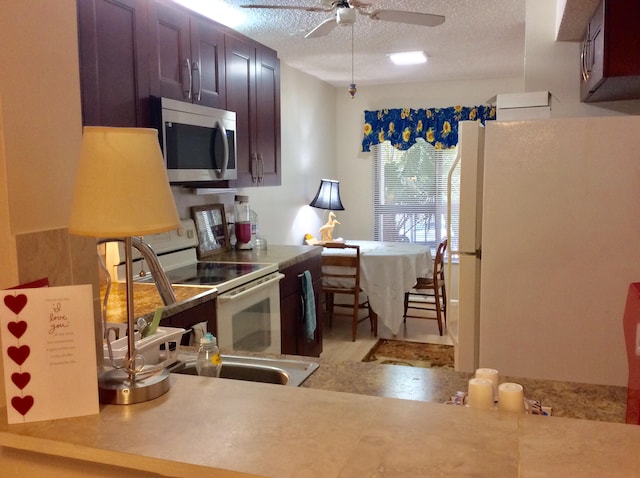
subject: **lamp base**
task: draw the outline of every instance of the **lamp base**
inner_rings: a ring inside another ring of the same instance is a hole
[[[128,375],[121,370],[112,370],[102,375],[99,379],[99,399],[101,403],[110,404],[125,405],[139,403],[152,400],[159,397],[167,392],[170,388],[169,373],[165,368],[158,373],[144,378],[136,378],[133,383],[129,379]]]

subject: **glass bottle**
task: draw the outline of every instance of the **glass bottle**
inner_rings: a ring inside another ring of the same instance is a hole
[[[196,370],[199,376],[219,377],[222,365],[222,364],[216,338],[209,331],[200,340],[200,345],[196,361]]]

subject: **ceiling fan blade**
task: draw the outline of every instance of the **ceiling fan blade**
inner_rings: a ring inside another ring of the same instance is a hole
[[[371,18],[370,19],[418,25],[425,26],[437,26],[445,22],[445,16],[416,12],[393,10],[374,10],[366,14]]]
[[[332,31],[337,25],[336,18],[328,18],[315,27],[315,28],[305,35],[305,38],[313,38],[326,35]]]
[[[303,6],[297,6],[275,5],[251,4],[241,5],[240,8],[261,9],[272,9],[295,10],[300,10],[312,12],[330,12],[334,9],[330,8],[321,7]]]

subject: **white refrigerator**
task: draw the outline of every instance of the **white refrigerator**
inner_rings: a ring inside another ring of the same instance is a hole
[[[640,116],[617,116],[487,123],[485,128],[474,122],[463,122],[460,127],[460,221],[458,251],[458,290],[450,294],[458,298],[458,316],[450,329],[456,346],[456,366],[457,370],[472,371],[478,367],[496,368],[502,376],[509,376],[623,386],[627,384],[627,362],[622,323],[628,283],[640,281]]]

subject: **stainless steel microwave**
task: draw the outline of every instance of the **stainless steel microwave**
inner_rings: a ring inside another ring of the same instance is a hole
[[[153,98],[152,103],[154,122],[157,128],[170,183],[182,183],[227,180],[235,180],[237,176],[236,135],[236,113],[195,104],[164,98]]]

